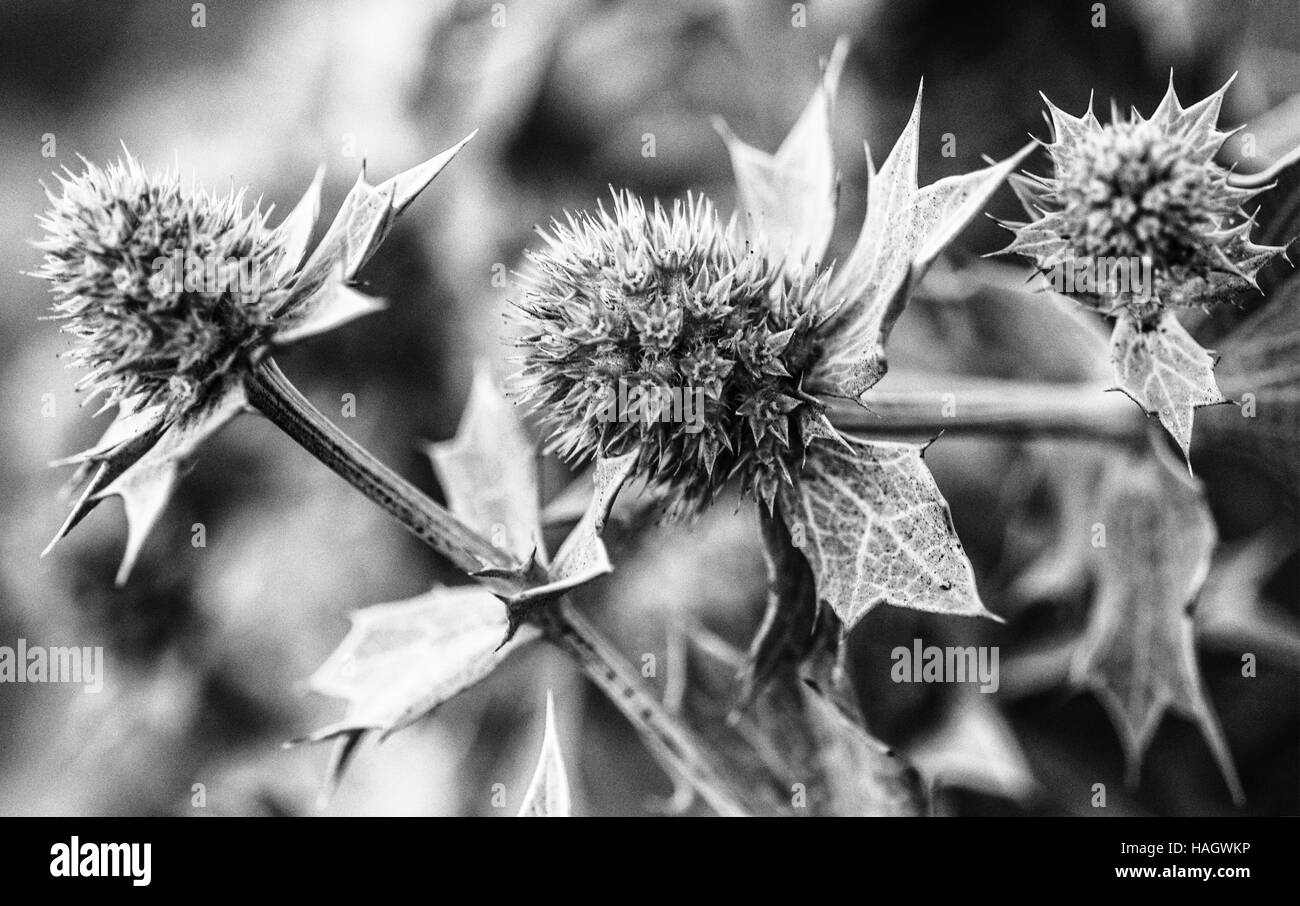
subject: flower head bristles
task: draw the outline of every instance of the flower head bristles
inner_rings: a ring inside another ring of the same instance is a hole
[[[1230,134],[1214,128],[1227,83],[1216,93],[1189,108],[1181,107],[1171,84],[1163,100],[1149,120],[1132,110],[1127,120],[1113,110],[1111,123],[1103,126],[1090,109],[1078,119],[1047,102],[1055,141],[1046,146],[1053,164],[1053,175],[1020,180],[1018,187],[1033,221],[1007,225],[1017,236],[1006,250],[1030,257],[1056,288],[1109,315],[1124,310],[1142,323],[1154,322],[1165,310],[1200,305],[1255,286],[1255,275],[1282,248],[1256,245],[1249,240],[1253,222],[1242,206],[1262,189],[1234,186],[1231,173],[1213,159]],[[1129,262],[1144,279],[1113,280],[1118,262]],[[1081,268],[1088,268],[1087,284],[1075,279]]]
[[[102,169],[86,161],[84,173],[58,175],[60,193],[47,189],[51,207],[42,217],[44,264],[33,274],[52,283],[54,317],[77,342],[69,357],[88,370],[78,385],[118,412],[97,444],[55,465],[76,465],[77,500],[47,552],[107,496],[122,496],[128,523],[127,546],[116,581],[123,584],[182,472],[203,442],[240,413],[258,408],[318,457],[386,505],[411,493],[363,461],[360,453],[319,438],[334,431],[277,369],[270,353],[382,309],[383,303],[357,290],[357,276],[403,212],[467,143],[468,138],[429,160],[372,186],[362,173],[317,245],[310,244],[319,212],[324,170],[320,168],[304,196],[273,229],[258,203],[246,208],[244,190],[215,194],[182,183],[174,173],[151,174],[130,155]],[[439,527],[436,536],[449,555],[477,565],[481,560]]]
[[[713,205],[702,196],[649,208],[629,193],[615,193],[611,206],[557,221],[541,233],[546,247],[529,255],[534,270],[518,303],[523,366],[519,376],[520,399],[538,413],[551,434],[549,449],[574,462],[639,450],[639,472],[667,488],[673,511],[686,514],[708,503],[732,475],[768,505],[802,454],[802,439],[790,428],[795,410],[815,403],[800,388],[802,374],[815,356],[811,332],[828,273],[798,281],[762,252],[745,246],[733,225],[720,223]]]
[[[35,275],[51,282],[54,316],[77,341],[67,357],[87,370],[77,386],[109,406],[129,400],[138,408],[160,405],[172,416],[195,404],[205,390],[234,368],[247,365],[270,331],[273,311],[280,298],[279,265],[285,251],[277,233],[267,226],[267,214],[255,204],[245,210],[245,189],[218,195],[195,187],[185,188],[175,172],[150,173],[130,154],[103,168],[86,161],[84,172],[59,174],[59,195],[46,188],[51,207],[39,220],[47,235],[37,246],[46,254]]]

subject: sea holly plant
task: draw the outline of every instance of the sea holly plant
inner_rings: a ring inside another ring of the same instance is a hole
[[[108,496],[121,496],[128,522],[128,540],[116,582],[123,585],[183,470],[205,440],[240,413],[256,406],[337,468],[343,463],[318,443],[320,417],[286,380],[270,356],[277,350],[382,308],[382,304],[356,290],[355,277],[391,229],[396,218],[459,152],[467,139],[425,163],[373,187],[362,174],[313,253],[306,255],[319,210],[323,171],[318,172],[305,196],[275,229],[268,226],[268,212],[245,208],[246,191],[218,195],[184,185],[177,172],[152,173],[130,154],[103,169],[87,161],[81,174],[65,170],[47,193],[51,207],[42,217],[44,262],[34,275],[50,282],[54,318],[75,341],[68,358],[86,371],[77,387],[117,415],[98,443],[61,463],[77,466],[73,487],[80,489],[72,510],[46,553]],[[462,561],[476,562],[470,549],[455,551]]]
[[[1271,261],[1285,255],[1286,245],[1258,245],[1250,239],[1256,220],[1242,207],[1272,185],[1255,177],[1240,177],[1214,160],[1230,133],[1216,129],[1221,106],[1231,80],[1216,92],[1185,109],[1177,97],[1171,76],[1165,96],[1149,119],[1132,110],[1126,119],[1113,110],[1111,123],[1103,125],[1090,108],[1078,118],[1047,102],[1053,139],[1046,147],[1054,169],[1051,176],[1013,179],[1031,220],[1010,226],[1016,239],[1004,250],[1028,257],[1057,290],[1116,320],[1110,348],[1115,385],[1162,424],[1188,458],[1195,409],[1227,402],[1214,377],[1215,354],[1201,347],[1178,319],[1178,310],[1237,303],[1260,290],[1255,277]]]
[[[869,184],[866,217],[856,243],[842,265],[825,258],[836,214],[837,175],[831,152],[831,113],[847,46],[840,41],[808,106],[775,155],[748,145],[719,123],[736,174],[738,211],[728,222],[702,197],[668,208],[616,193],[612,207],[553,221],[538,252],[519,307],[522,398],[552,430],[550,449],[577,462],[595,456],[635,456],[638,471],[664,488],[672,512],[693,512],[708,504],[733,476],[760,501],[766,519],[783,519],[788,544],[796,535],[815,576],[815,596],[849,630],[878,603],[958,615],[987,615],[945,502],[922,460],[924,445],[846,438],[827,417],[830,400],[838,397],[870,405],[869,389],[886,374],[885,340],[923,273],[1032,148],[1032,144],[1000,163],[924,187],[917,186],[921,100],[919,95],[903,133]],[[815,612],[799,618],[773,613],[758,648],[808,643]],[[703,416],[693,423],[670,414],[695,394]],[[816,608],[815,602],[772,601],[774,609]],[[624,399],[651,403],[631,414],[617,404]],[[798,624],[800,638],[780,638]]]
[[[832,110],[848,47],[836,45],[810,102],[775,154],[758,150],[718,123],[736,178],[736,213],[726,218],[702,195],[667,205],[616,192],[607,206],[552,222],[534,252],[512,310],[515,407],[486,368],[479,368],[456,436],[427,450],[448,506],[444,507],[379,461],[311,406],[273,361],[274,351],[381,307],[358,290],[358,275],[402,212],[466,144],[375,186],[361,178],[310,255],[322,179],[278,226],[243,194],[210,195],[133,160],[61,175],[42,221],[45,278],[87,391],[117,415],[100,442],[72,459],[80,492],[60,539],[107,496],[123,497],[130,531],[118,582],[124,581],[181,474],[206,438],[242,411],[257,410],[456,567],[466,581],[358,611],[337,649],[310,679],[311,689],[345,702],[344,714],[304,739],[336,742],[330,789],[367,738],[387,738],[484,679],[522,647],[544,639],[569,656],[633,726],[679,787],[720,815],[797,814],[786,794],[795,781],[817,814],[924,814],[923,790],[907,761],[869,735],[846,676],[842,639],[881,603],[944,616],[991,616],[924,453],[940,430],[1085,435],[1126,444],[1133,475],[1173,482],[1151,455],[1137,410],[1137,431],[1065,389],[984,384],[963,394],[959,416],[939,418],[928,395],[882,390],[889,335],[931,266],[1034,147],[983,168],[920,186],[921,95],[893,149],[871,173],[859,237],[838,262],[829,257],[839,182],[831,149]],[[1153,269],[1149,291],[1075,296],[1116,321],[1122,379],[1170,399],[1150,405],[1187,451],[1193,402],[1170,391],[1174,377],[1214,387],[1201,351],[1171,310],[1240,298],[1279,248],[1253,244],[1241,205],[1259,189],[1213,164],[1219,95],[1185,110],[1171,92],[1154,116],[1105,126],[1053,110],[1055,176],[1017,184],[1038,220],[1020,227],[1014,247],[1046,270],[1071,256],[1131,253]],[[572,595],[616,566],[602,533],[613,507],[635,489],[672,521],[699,516],[733,486],[756,502],[767,577],[766,615],[747,654],[691,629],[694,688],[660,693],[584,613]],[[1166,490],[1194,501],[1161,524],[1163,538],[1185,538],[1189,563],[1170,556],[1146,587],[1136,583],[1138,546],[1096,568],[1101,592],[1070,676],[1108,702],[1135,766],[1165,709],[1181,710],[1198,722],[1237,795],[1232,762],[1196,673],[1186,612],[1215,538],[1198,486],[1183,481]],[[549,433],[548,450],[593,470],[574,524],[551,556],[535,447],[520,417],[527,410]],[[549,699],[542,757],[520,814],[567,814],[569,794]],[[1114,499],[1150,502],[1159,494],[1122,485]],[[1133,656],[1130,639],[1149,639],[1154,664]],[[1176,514],[1198,515],[1189,529]]]

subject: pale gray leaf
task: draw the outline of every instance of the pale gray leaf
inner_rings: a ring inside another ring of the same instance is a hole
[[[824,329],[828,347],[809,377],[809,390],[856,400],[884,375],[887,365],[883,346],[909,295],[930,264],[976,214],[1034,145],[1030,144],[1003,161],[972,173],[949,177],[923,189],[916,185],[921,97],[920,91],[905,129],[879,171],[871,174],[868,190],[867,213],[856,245],[830,285],[831,300],[842,301]]]
[[[501,394],[486,362],[477,365],[472,387],[456,436],[452,440],[428,445],[428,452],[452,513],[521,563],[527,563],[536,550],[542,559],[537,469],[535,451],[510,402]]]
[[[838,40],[825,67],[821,83],[797,123],[774,154],[769,154],[740,140],[720,118],[715,123],[728,148],[736,180],[738,206],[745,238],[764,250],[774,261],[783,261],[793,277],[799,277],[821,262],[833,229],[836,210],[837,174],[834,164],[830,129],[834,100],[848,45],[847,38]]]
[[[970,563],[955,532],[949,508],[922,459],[923,447],[904,443],[863,441],[849,437],[847,447],[818,444],[809,453],[807,464],[794,487],[783,486],[780,493],[782,515],[813,569],[819,599],[831,607],[848,631],[870,610],[880,603],[954,615],[994,617],[980,601]]]
[[[311,183],[301,199],[275,230],[272,243],[283,250],[279,265],[279,276],[287,279],[297,270],[307,252],[312,234],[320,212],[322,187],[326,170],[323,165],[318,167]]]
[[[147,537],[169,500],[179,477],[190,464],[199,446],[238,414],[249,409],[242,385],[234,381],[213,392],[207,400],[171,422],[164,422],[157,407],[136,411],[124,406],[97,446],[67,461],[80,462],[80,474],[87,481],[75,506],[45,554],[100,502],[110,496],[122,497],[128,528],[126,547],[115,581],[118,587],[126,583]]]
[[[328,300],[332,293],[329,285],[341,275],[342,281],[352,281],[391,229],[396,217],[441,172],[473,135],[424,163],[401,173],[377,186],[368,185],[363,170],[319,244],[296,276],[286,298],[277,311],[277,316],[289,318],[291,323],[297,323],[310,317],[303,309],[317,306]]]
[[[1190,608],[1206,579],[1218,532],[1199,484],[1166,459],[1132,455],[1123,467],[1110,470],[1100,492],[1106,547],[1096,549],[1097,594],[1084,636],[1075,651],[1071,672],[1074,684],[1091,689],[1105,706],[1120,735],[1131,779],[1136,779],[1142,758],[1166,710],[1172,709],[1196,722],[1210,747],[1236,800],[1244,798],[1227,744],[1198,674]]]
[[[1214,374],[1215,357],[1196,343],[1172,312],[1165,312],[1155,326],[1145,327],[1125,312],[1118,318],[1112,338],[1111,353],[1116,386],[1131,398],[1150,415],[1157,415],[1161,423],[1178,444],[1185,458],[1189,456],[1194,412],[1197,408],[1227,402],[1217,385]]]
[[[310,741],[374,731],[386,736],[410,724],[490,674],[511,652],[539,635],[533,626],[522,626],[511,641],[501,645],[507,626],[506,607],[490,592],[474,585],[450,588],[438,587],[413,599],[371,606],[354,613],[348,635],[308,681],[311,690],[347,701],[345,718],[307,736]]]

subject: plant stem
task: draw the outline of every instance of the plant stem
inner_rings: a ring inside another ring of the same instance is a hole
[[[741,817],[754,814],[743,799],[717,771],[712,758],[694,733],[684,727],[640,681],[636,670],[565,597],[545,613],[543,627],[546,636],[568,653],[632,724],[640,729],[647,745],[660,761],[694,789],[704,802],[722,816]]]
[[[834,401],[827,412],[833,424],[842,431],[872,435],[909,434],[933,435],[943,431],[1009,436],[1070,436],[1117,442],[1139,443],[1146,441],[1146,418],[1138,406],[1120,392],[1106,392],[1102,383],[1041,383],[956,376],[929,376],[894,382],[914,388],[905,390],[870,390],[864,397],[867,409],[846,401]]]
[[[389,513],[416,536],[469,575],[490,566],[505,571],[519,566],[507,555],[377,459],[330,421],[299,392],[273,361],[267,359],[245,383],[249,402],[305,449]],[[651,751],[675,774],[690,783],[704,801],[724,816],[750,814],[743,802],[718,775],[702,743],[668,711],[642,683],[636,670],[565,597],[540,610],[539,620],[547,637],[567,653],[639,731]]]
[[[306,450],[367,497],[387,511],[416,536],[468,574],[490,567],[506,569],[516,565],[509,556],[495,547],[371,454],[325,417],[288,379],[273,360],[266,360],[246,382],[246,392],[250,403]]]

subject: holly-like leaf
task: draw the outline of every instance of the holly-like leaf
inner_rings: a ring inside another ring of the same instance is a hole
[[[279,265],[279,275],[286,279],[292,276],[300,266],[309,248],[310,240],[319,216],[325,169],[323,165],[316,170],[311,183],[301,199],[275,230],[272,246],[284,249]]]
[[[1029,144],[1008,159],[972,173],[948,177],[922,189],[917,186],[917,168],[921,96],[919,91],[910,120],[880,170],[870,174],[866,217],[854,249],[833,280],[828,293],[837,306],[822,330],[828,346],[809,376],[807,386],[810,391],[856,400],[882,377],[887,369],[884,346],[891,329],[904,307],[911,290],[938,255],[983,208],[989,198],[1034,146]]]
[[[923,461],[923,446],[891,442],[867,442],[849,437],[847,448],[822,443],[813,447],[797,484],[780,489],[780,507],[792,535],[812,566],[819,600],[830,606],[848,631],[871,609],[881,603],[955,615],[996,617],[984,608],[976,589],[972,568],[954,529],[949,508]]]
[[[453,514],[524,564],[541,546],[537,472],[534,448],[515,415],[514,408],[499,391],[485,362],[479,364],[456,436],[449,441],[428,445],[428,452]]]
[[[774,154],[769,154],[738,139],[720,117],[714,121],[727,146],[735,175],[738,205],[744,237],[777,261],[783,261],[794,277],[804,273],[821,262],[834,227],[838,178],[834,163],[831,138],[831,119],[836,91],[848,48],[848,39],[840,38],[824,68],[821,83],[800,118]]]
[[[318,693],[346,700],[348,707],[344,719],[311,733],[304,741],[319,741],[339,736],[375,731],[385,737],[417,720],[484,678],[515,650],[538,635],[527,626],[506,645],[500,644],[506,627],[506,608],[491,592],[476,586],[451,587],[437,587],[413,599],[370,606],[354,613],[348,635],[309,680],[309,687]]]
[[[110,496],[121,496],[128,525],[126,548],[115,580],[118,587],[125,584],[150,532],[171,497],[177,480],[191,463],[199,445],[237,415],[249,409],[242,385],[235,381],[210,394],[203,403],[168,423],[164,420],[160,406],[137,410],[126,403],[121,406],[117,417],[96,446],[62,463],[79,465],[76,481],[85,482],[74,508],[41,556],[46,554],[101,501]]]
[[[570,789],[555,724],[553,696],[549,689],[547,693],[544,735],[535,772],[525,795],[518,817],[571,817]]]
[[[1235,800],[1242,801],[1243,794],[1225,738],[1204,691],[1197,668],[1190,608],[1205,581],[1218,534],[1199,484],[1165,459],[1134,456],[1120,468],[1111,470],[1100,492],[1107,545],[1097,550],[1097,595],[1083,639],[1076,649],[1070,673],[1075,684],[1092,690],[1104,705],[1119,733],[1132,781],[1137,778],[1143,756],[1166,710],[1173,710],[1196,722],[1215,756]]]
[[[550,571],[551,581],[562,581],[577,576],[593,577],[610,571],[611,567],[601,534],[620,490],[631,474],[638,456],[637,452],[633,451],[618,457],[598,459],[593,476],[593,491],[591,501],[585,513],[560,547]]]
[[[1146,327],[1125,312],[1118,318],[1112,338],[1111,354],[1116,386],[1137,403],[1149,415],[1157,415],[1161,423],[1178,444],[1185,458],[1189,457],[1194,410],[1228,401],[1219,390],[1214,374],[1215,357],[1196,343],[1172,312],[1165,312],[1154,326]]]
[[[342,291],[338,287],[350,284],[390,231],[397,217],[432,181],[470,139],[472,134],[456,145],[422,164],[403,172],[376,186],[366,183],[364,168],[321,241],[293,280],[284,300],[276,309],[276,329],[273,339],[279,343],[286,343],[320,331],[317,309],[327,305],[331,314],[326,320],[332,327],[375,310],[375,302],[365,300],[359,293]],[[301,223],[295,218],[289,229],[300,235]]]

